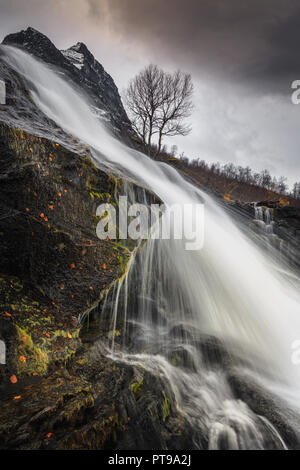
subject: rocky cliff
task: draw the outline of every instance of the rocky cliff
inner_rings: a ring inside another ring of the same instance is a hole
[[[177,408],[174,395],[166,381],[149,373],[141,367],[119,363],[108,357],[98,340],[109,334],[112,320],[109,311],[99,324],[97,310],[105,293],[117,283],[126,270],[134,245],[112,240],[99,240],[96,235],[96,207],[104,201],[117,205],[117,198],[124,188],[124,181],[93,165],[89,150],[59,128],[35,107],[25,82],[4,62],[0,60],[0,77],[7,84],[7,103],[0,108],[0,237],[1,245],[0,268],[0,341],[6,348],[0,356],[0,449],[183,449],[191,446],[192,429]],[[30,28],[25,31],[7,37],[3,43],[23,48],[45,61],[58,67],[86,91],[102,118],[104,113],[110,125],[128,137],[131,129],[114,82],[82,43],[61,52],[43,35]],[[124,340],[121,322],[115,338],[116,346]]]
[[[24,50],[47,63],[53,65],[61,70],[65,74],[88,95],[94,106],[103,117],[112,124],[114,130],[125,138],[133,134],[130,122],[125,111],[117,88],[111,76],[105,71],[103,67],[94,57],[88,49],[83,43],[78,43],[64,51],[58,50],[48,37],[30,27],[25,30],[6,36],[2,44],[15,46]]]

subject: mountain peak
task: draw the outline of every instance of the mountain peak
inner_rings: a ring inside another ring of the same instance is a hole
[[[119,128],[127,127],[126,129],[131,127],[130,122],[125,111],[117,88],[111,76],[105,71],[103,67],[95,58],[84,43],[78,42],[67,50],[59,51],[49,38],[32,27],[28,27],[27,29],[7,36],[3,39],[3,44],[18,47],[43,60],[44,62],[52,64],[68,75],[71,80],[76,84],[80,86],[89,94],[91,99],[98,108],[105,111],[109,114],[111,122]]]
[[[87,54],[91,54],[89,50],[86,45],[82,42],[77,42],[77,43],[69,48],[70,49],[74,50],[85,55]]]
[[[26,30],[22,30],[19,32],[10,34],[5,37],[3,41],[3,44],[15,45],[19,46],[23,46],[27,45],[28,46],[34,42],[41,43],[41,42],[48,45],[52,45],[55,47],[52,43],[49,38],[37,30],[32,27],[28,27]]]

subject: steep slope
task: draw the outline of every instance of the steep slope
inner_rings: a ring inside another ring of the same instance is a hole
[[[106,120],[110,121],[115,130],[124,137],[133,134],[130,122],[125,111],[117,88],[111,76],[106,72],[101,64],[97,61],[84,44],[79,43],[65,51],[58,50],[48,37],[30,27],[25,30],[6,36],[3,41],[3,45],[8,45],[15,46],[24,50],[43,60],[45,62],[61,69],[76,85],[81,87],[88,95],[92,104],[99,109],[99,115],[106,117]]]
[[[109,309],[100,320],[97,314],[101,300],[109,288],[118,284],[126,269],[133,247],[113,240],[99,240],[96,235],[96,208],[102,201],[117,205],[117,196],[123,192],[125,182],[112,176],[92,163],[89,150],[44,115],[35,105],[29,92],[28,83],[4,61],[0,59],[0,78],[5,81],[7,88],[7,101],[0,109],[0,339],[6,350],[5,365],[0,354],[0,449],[101,449],[188,448],[192,429],[177,408],[174,394],[166,381],[148,372],[141,367],[119,364],[107,357],[98,340],[105,337],[110,340],[112,318]],[[72,52],[61,54],[46,37],[31,29],[6,39],[6,43],[18,45],[60,68],[87,91],[92,100],[121,124],[120,116],[124,116],[115,86],[110,78],[83,45],[79,46],[77,65],[83,61],[82,71],[76,68]],[[117,324],[116,344],[120,344],[125,336],[122,324]],[[97,89],[103,91],[103,96],[95,95]],[[79,320],[88,318],[86,325]],[[131,191],[140,191],[136,186]]]

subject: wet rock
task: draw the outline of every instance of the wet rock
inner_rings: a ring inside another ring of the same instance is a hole
[[[91,348],[86,346],[70,362],[67,375],[58,370],[45,378],[40,378],[37,383],[28,385],[18,390],[19,399],[15,399],[12,390],[2,402],[0,413],[0,449],[7,449],[169,449],[185,449],[191,447],[190,438],[193,432],[189,424],[177,409],[172,391],[165,381],[141,368],[112,360],[102,355],[101,346],[96,345]]]
[[[20,380],[22,376],[45,375],[51,365],[65,364],[74,354],[80,343],[79,335],[80,325],[78,320],[97,305],[105,289],[124,272],[131,252],[113,241],[100,241],[96,235],[96,208],[100,201],[116,202],[114,197],[119,181],[97,169],[88,154],[84,156],[70,151],[55,142],[29,134],[23,131],[0,124],[0,193],[1,197],[0,210],[0,236],[1,246],[0,275],[0,339],[5,341],[7,349],[7,365],[1,370],[2,382],[4,369],[7,382],[13,374]]]
[[[263,417],[267,418],[279,433],[287,446],[291,449],[300,449],[300,434],[295,430],[299,429],[300,419],[300,415],[290,408],[285,402],[274,395],[252,377],[250,373],[245,372],[241,370],[232,370],[228,375],[228,380],[231,387],[237,398],[243,400],[251,409],[255,413]]]

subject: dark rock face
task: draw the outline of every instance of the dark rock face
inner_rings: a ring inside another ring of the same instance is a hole
[[[117,449],[158,449],[165,450],[169,448],[184,449],[193,447],[191,440],[193,433],[185,418],[177,412],[172,393],[160,378],[155,377],[142,369],[115,362],[105,357],[97,344],[90,347],[85,344],[83,335],[83,345],[69,365],[68,369],[55,371],[46,378],[35,378],[26,384],[26,388],[11,385],[2,399],[0,414],[0,449],[55,449],[59,450],[80,449],[86,450]]]
[[[0,364],[0,449],[179,449],[192,448],[193,430],[176,407],[175,398],[169,384],[143,369],[115,362],[107,357],[98,340],[107,334],[106,326],[111,324],[111,317],[106,318],[105,330],[98,325],[94,328],[82,325],[78,319],[96,309],[106,290],[124,273],[133,248],[110,240],[101,241],[96,236],[96,209],[99,203],[109,202],[117,205],[117,193],[122,192],[123,182],[96,168],[92,162],[88,149],[62,131],[36,108],[22,79],[0,61],[0,75],[7,85],[7,103],[0,111],[0,234],[1,246],[0,269],[0,340],[6,341],[6,365]],[[104,107],[103,103],[120,123],[120,115],[113,108],[113,101],[118,99],[117,91],[111,79],[81,43],[68,52],[60,53],[46,37],[31,29],[7,38],[4,42],[21,46],[48,62],[60,67],[87,90],[98,106]],[[76,59],[82,70],[76,68],[72,51],[76,53]],[[102,89],[105,96],[100,96],[97,87]],[[119,331],[122,342],[122,327],[118,325]]]
[[[108,119],[116,129],[124,138],[133,133],[130,122],[124,109],[121,100],[118,90],[111,76],[106,72],[101,64],[97,61],[84,44],[79,43],[65,51],[59,51],[51,41],[44,35],[32,28],[6,36],[2,44],[9,45],[18,47],[32,54],[36,57],[41,59],[45,62],[61,69],[75,84],[80,86],[88,95],[93,105],[101,111],[106,113]]]
[[[87,152],[85,156],[70,152],[57,143],[28,134],[22,130],[0,125],[0,178],[1,182],[0,225],[1,254],[0,263],[0,338],[6,341],[8,357],[3,382],[4,386],[13,374],[20,378],[34,374],[45,375],[52,363],[65,363],[77,350],[80,325],[77,318],[83,315],[98,302],[104,290],[123,273],[130,255],[129,250],[111,241],[99,240],[96,235],[97,218],[96,209],[101,201],[114,201],[114,195],[119,181],[95,168]]]
[[[238,398],[243,400],[257,415],[266,417],[269,421],[279,432],[281,436],[288,445],[289,449],[300,449],[300,435],[298,431],[299,427],[300,417],[298,413],[290,409],[284,404],[274,395],[257,382],[250,376],[237,369],[238,370],[232,369],[228,374],[228,380],[232,389]]]
[[[104,290],[123,273],[130,256],[128,248],[110,240],[102,241],[97,239],[95,231],[97,220],[95,216],[98,200],[116,202],[113,197],[121,188],[121,182],[97,169],[90,160],[87,150],[85,156],[71,152],[57,143],[1,124],[0,129],[1,192],[0,221],[1,253],[0,268],[0,339],[5,341],[7,348],[7,365],[0,365],[0,449],[181,449],[192,448],[193,431],[186,420],[177,409],[174,395],[167,382],[141,368],[116,362],[106,356],[98,341],[104,334],[99,325],[82,327],[77,318],[97,306]]]

